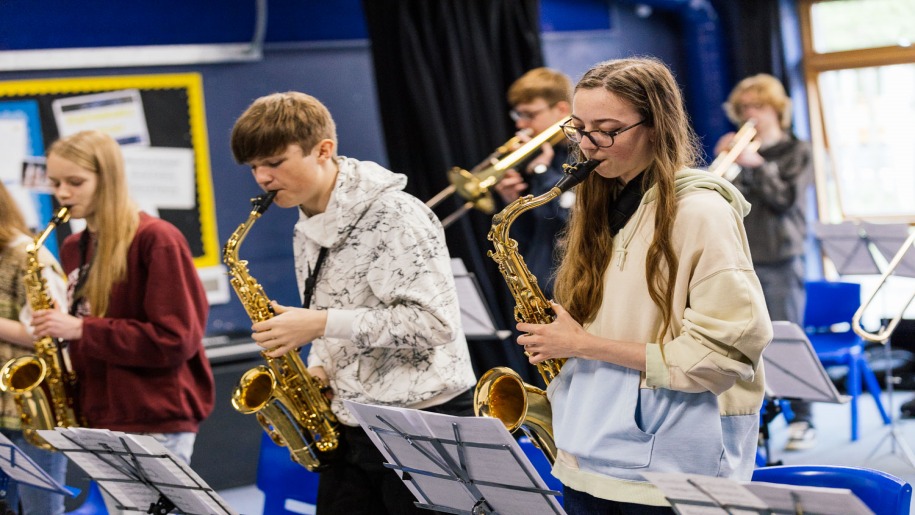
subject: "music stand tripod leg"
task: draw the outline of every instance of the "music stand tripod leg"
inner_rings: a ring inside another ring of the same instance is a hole
[[[886,439],[889,439],[891,444],[891,454],[895,455],[897,446],[902,451],[905,461],[913,468],[915,468],[915,454],[906,441],[900,436],[896,422],[895,409],[893,400],[894,390],[894,386],[896,378],[893,373],[891,345],[889,339],[881,342],[884,347],[885,358],[887,365],[885,381],[885,390],[887,394],[887,407],[890,430],[881,440],[869,456],[868,459],[873,457]]]

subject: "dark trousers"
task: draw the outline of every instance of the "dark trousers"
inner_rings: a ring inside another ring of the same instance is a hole
[[[570,515],[668,515],[676,513],[669,507],[652,506],[606,500],[598,498],[586,493],[574,490],[566,486],[564,490],[563,504],[566,512]]]
[[[395,470],[384,467],[385,459],[361,427],[342,426],[344,449],[341,456],[320,473],[316,509],[316,515],[429,515],[441,512],[422,509],[415,506],[416,499],[400,478]],[[426,409],[426,411],[458,416],[473,416],[473,391],[469,390],[444,404]]]
[[[762,287],[771,321],[788,321],[798,324],[803,330],[804,324],[803,318],[805,309],[806,297],[804,277],[805,271],[804,256],[797,256],[781,262],[770,264],[755,264],[754,267]],[[805,421],[812,424],[811,402],[794,400],[789,403],[794,415],[793,421]]]

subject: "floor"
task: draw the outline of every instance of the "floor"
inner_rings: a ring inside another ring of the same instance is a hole
[[[781,461],[785,464],[826,464],[873,468],[887,472],[915,484],[915,465],[906,460],[902,447],[915,448],[915,419],[896,420],[894,425],[900,444],[892,436],[891,427],[882,425],[875,403],[869,395],[859,399],[860,437],[856,442],[850,442],[850,411],[848,405],[814,404],[814,421],[818,429],[818,442],[815,448],[803,451],[787,452],[782,450],[786,440],[785,422],[781,416],[770,424],[772,460]],[[242,515],[278,515],[263,513],[264,495],[253,485],[219,492],[222,497]],[[894,413],[898,414],[901,403],[914,397],[915,392],[895,392],[892,401]],[[300,505],[287,505],[288,513],[313,514],[310,506]],[[883,398],[884,406],[889,409],[890,399],[884,394]]]

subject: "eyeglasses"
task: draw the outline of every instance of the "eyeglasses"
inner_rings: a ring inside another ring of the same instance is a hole
[[[553,106],[549,106],[535,111],[520,111],[513,108],[509,113],[509,115],[513,121],[517,122],[523,120],[531,121],[544,112],[548,110]]]
[[[598,148],[608,148],[613,146],[616,137],[625,132],[646,122],[644,119],[631,125],[612,131],[607,131],[595,130],[587,131],[572,125],[570,120],[560,126],[566,137],[572,142],[579,145],[585,136]]]

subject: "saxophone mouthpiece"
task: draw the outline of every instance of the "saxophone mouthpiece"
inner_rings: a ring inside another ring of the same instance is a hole
[[[70,218],[70,206],[61,206],[53,218],[51,219],[50,223],[56,226],[57,225],[68,222]]]
[[[561,192],[565,192],[586,179],[588,175],[603,161],[591,159],[586,161],[581,162],[570,165],[564,165],[564,176],[554,187],[559,188]]]
[[[258,215],[262,215],[269,207],[272,203],[278,191],[274,190],[273,191],[269,191],[252,199],[251,198],[251,203]]]

